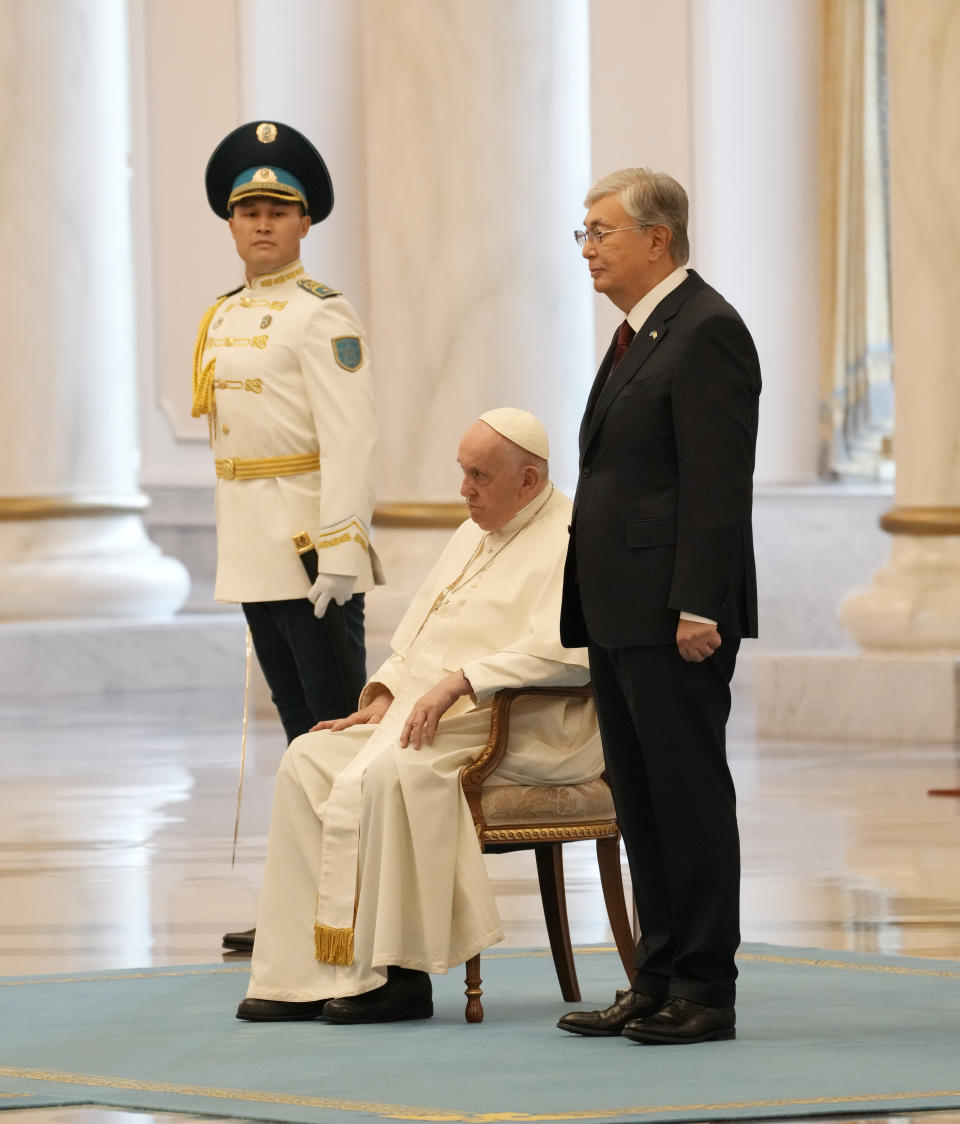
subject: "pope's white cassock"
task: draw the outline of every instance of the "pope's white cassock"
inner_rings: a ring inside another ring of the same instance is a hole
[[[248,997],[293,1002],[358,995],[383,985],[388,964],[441,974],[503,938],[495,901],[458,775],[477,756],[488,738],[491,700],[500,688],[527,685],[582,686],[589,678],[586,650],[562,649],[558,629],[561,583],[571,509],[570,501],[550,484],[499,531],[485,533],[470,520],[458,528],[402,620],[392,640],[393,653],[365,687],[361,708],[384,685],[395,697],[381,724],[304,734],[291,744],[279,769]],[[510,746],[493,783],[582,783],[601,775],[602,755],[592,700],[519,698],[512,710]],[[432,745],[400,747],[400,733],[414,703],[448,673],[461,669],[473,689],[445,712]]]

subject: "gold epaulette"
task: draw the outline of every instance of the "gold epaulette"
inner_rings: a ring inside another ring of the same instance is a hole
[[[297,282],[298,286],[305,290],[322,299],[341,295],[341,292],[319,282],[308,279],[302,279]]]

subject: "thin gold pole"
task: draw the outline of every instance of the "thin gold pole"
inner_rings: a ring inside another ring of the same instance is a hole
[[[243,790],[247,736],[250,681],[252,654],[252,639],[249,627],[246,632],[246,654],[245,683],[242,726],[242,739],[236,811],[231,862],[231,871],[234,867],[236,855]]]

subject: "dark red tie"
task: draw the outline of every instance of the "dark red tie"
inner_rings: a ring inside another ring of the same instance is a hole
[[[619,363],[629,346],[635,335],[634,331],[625,319],[621,324],[618,331],[615,350],[613,360],[613,368]]]

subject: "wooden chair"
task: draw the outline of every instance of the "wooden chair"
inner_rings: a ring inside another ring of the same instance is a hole
[[[540,891],[552,954],[563,998],[568,1002],[579,1002],[580,994],[570,941],[564,885],[562,847],[565,842],[596,839],[599,874],[609,922],[628,979],[632,979],[635,946],[625,902],[619,856],[619,833],[611,792],[604,777],[579,785],[484,785],[502,761],[508,744],[511,706],[516,699],[523,696],[592,697],[591,686],[579,688],[532,687],[500,690],[493,699],[489,740],[477,760],[462,770],[461,783],[475,824],[482,851],[493,853],[529,848],[535,851]],[[483,1021],[479,954],[466,962],[466,1021],[474,1023]]]

